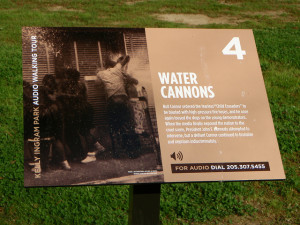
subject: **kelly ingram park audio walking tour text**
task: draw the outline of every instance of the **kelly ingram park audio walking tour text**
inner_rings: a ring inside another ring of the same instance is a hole
[[[41,172],[40,151],[40,137],[39,116],[39,95],[38,74],[38,53],[37,48],[38,50],[38,44],[37,37],[35,36],[31,36],[31,49],[32,55],[31,53],[32,63],[32,81],[33,111],[32,109],[33,115],[33,138],[32,140],[34,148],[34,169],[35,178],[41,178]]]

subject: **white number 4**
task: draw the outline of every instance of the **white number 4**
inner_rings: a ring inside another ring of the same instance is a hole
[[[241,49],[241,47],[239,37],[233,37],[232,39],[221,52],[225,55],[236,55],[238,60],[243,60],[243,55],[246,55],[246,51]],[[232,49],[234,45],[235,49],[233,51]]]

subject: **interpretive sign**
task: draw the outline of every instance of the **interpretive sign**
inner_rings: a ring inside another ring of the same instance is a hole
[[[25,186],[50,186],[180,182],[254,180],[286,179],[284,173],[253,35],[252,30],[180,29],[159,29],[155,28],[137,29],[105,28],[47,28],[25,27],[23,31],[24,140],[25,170]]]

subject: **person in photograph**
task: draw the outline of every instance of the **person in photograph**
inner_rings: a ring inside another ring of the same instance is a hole
[[[44,76],[42,83],[43,85],[40,90],[40,105],[39,103],[40,117],[41,153],[41,163],[42,171],[47,170],[49,166],[50,156],[50,149],[52,146],[52,158],[58,160],[64,169],[71,169],[66,157],[64,146],[62,142],[62,117],[56,102],[57,86],[55,79],[53,75],[48,74]]]
[[[80,81],[80,72],[72,68],[62,69],[57,75],[57,81],[59,88],[59,97],[60,107],[63,111],[64,137],[64,142],[66,147],[70,153],[72,159],[86,163],[96,161],[96,153],[106,150],[105,149],[94,136],[91,135],[90,131],[93,127],[93,109],[87,99],[87,90],[84,82]]]
[[[82,105],[80,101],[81,99],[80,95],[86,94],[85,88],[79,81],[80,77],[80,73],[75,69],[67,68],[69,69],[63,69],[57,73],[57,79],[59,83],[58,96],[58,100],[60,108],[63,114],[63,133],[64,145],[66,146],[69,157],[72,160],[78,161],[85,157],[86,154],[84,149],[80,135],[80,126],[82,118],[81,117]]]
[[[81,108],[79,118],[79,132],[82,138],[83,146],[85,150],[86,154],[87,153],[85,158],[81,160],[81,163],[88,163],[96,161],[96,155],[101,152],[105,152],[105,148],[101,145],[99,140],[94,137],[91,133],[91,129],[95,128],[94,127],[93,120],[93,109],[92,105],[88,102],[87,95],[87,90],[85,84],[81,81],[79,79],[78,84],[79,92],[78,97],[78,101],[81,106]]]
[[[99,71],[97,74],[97,78],[103,82],[106,91],[107,101],[107,108],[109,120],[110,131],[112,140],[112,144],[113,156],[116,158],[120,157],[119,152],[117,152],[115,144],[115,139],[121,143],[122,148],[124,148],[129,158],[135,158],[139,157],[141,144],[138,136],[135,132],[135,126],[134,122],[133,111],[129,99],[126,88],[126,83],[131,82],[138,83],[138,81],[126,73],[126,68],[131,58],[127,55],[119,57],[116,63],[110,61],[107,69],[103,71]]]

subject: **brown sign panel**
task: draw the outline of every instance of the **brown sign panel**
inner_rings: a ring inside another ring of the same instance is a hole
[[[247,30],[181,29],[157,29],[83,28],[46,28],[24,27],[23,32],[24,141],[24,180],[25,186],[50,186],[181,182],[241,180],[255,180],[284,179],[285,177],[252,31]]]

